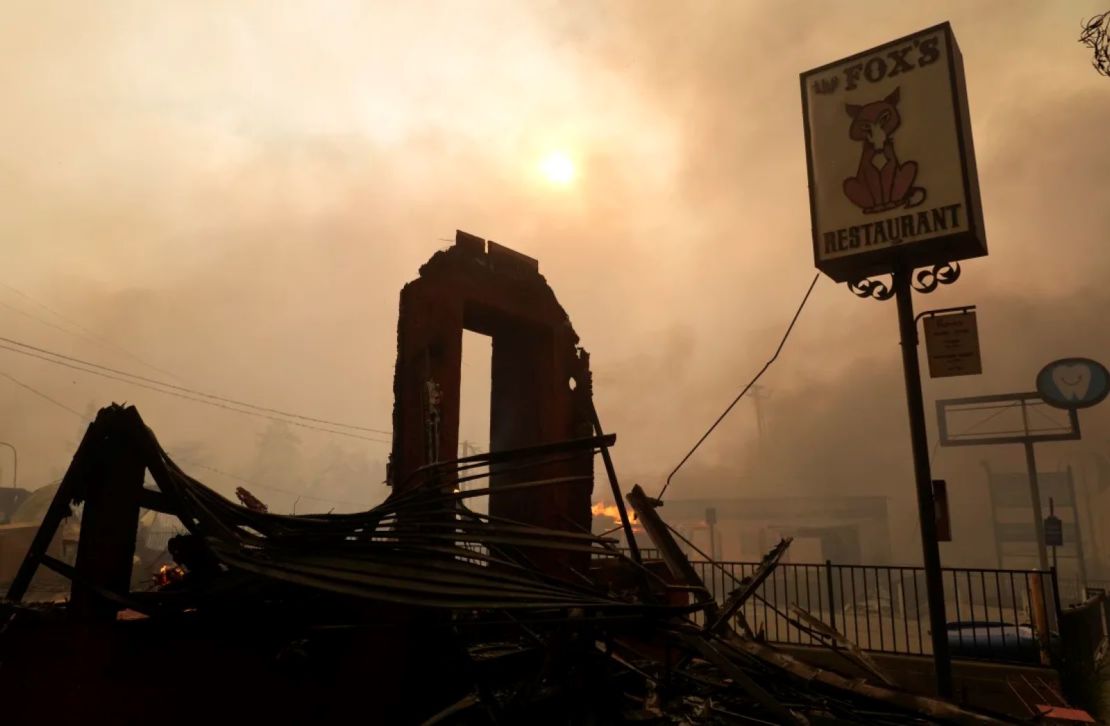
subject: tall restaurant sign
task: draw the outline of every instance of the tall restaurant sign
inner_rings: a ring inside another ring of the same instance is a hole
[[[890,271],[898,258],[909,269],[987,255],[961,54],[947,22],[887,44],[801,74],[801,81],[815,265],[836,281],[853,281]]]

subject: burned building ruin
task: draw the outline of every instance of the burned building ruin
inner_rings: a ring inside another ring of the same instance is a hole
[[[415,486],[414,473],[426,466],[457,457],[463,333],[464,329],[492,338],[492,368],[489,445],[491,453],[592,436],[590,360],[562,307],[539,270],[538,261],[499,244],[458,230],[454,246],[438,252],[420,268],[419,277],[403,287],[400,295],[393,409],[394,438],[387,479],[399,494]],[[513,490],[512,485],[521,481],[522,473],[505,465],[493,465],[490,476],[489,515],[555,530],[590,531],[593,455],[585,451],[543,465],[542,478],[574,478],[565,485],[532,491]],[[537,564],[550,571],[567,558],[539,551]],[[578,557],[575,565],[583,572],[589,564]],[[441,481],[440,486],[454,489],[455,481]]]
[[[453,247],[436,253],[400,294],[389,497],[366,512],[280,515],[244,489],[232,502],[175,464],[134,407],[108,405],[89,426],[0,608],[0,702],[14,723],[46,715],[54,721],[217,723],[544,723],[1006,723],[1010,720],[900,688],[837,630],[795,605],[787,611],[761,591],[791,544],[784,538],[743,578],[720,568],[708,583],[691,564],[660,513],[662,502],[635,485],[624,495],[609,453],[617,437],[603,432],[592,399],[589,358],[534,259],[460,231]],[[464,329],[492,337],[490,452],[457,457],[462,341]],[[138,522],[143,509],[176,518],[187,531],[168,540],[174,564],[152,581],[136,583],[133,565]],[[832,650],[838,671],[806,661],[770,644],[743,613],[755,603],[804,629],[813,646]],[[594,457],[600,454],[629,548],[590,531]],[[61,603],[22,603],[36,572],[43,567],[70,582],[70,599]],[[76,556],[69,562],[49,548],[60,526],[83,504]],[[660,558],[646,561],[635,544],[626,500]],[[466,506],[474,495],[489,496],[488,515]]]

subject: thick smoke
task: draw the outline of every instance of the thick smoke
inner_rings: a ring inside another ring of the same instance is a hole
[[[948,18],[964,51],[991,256],[968,264],[958,285],[917,301],[922,308],[978,303],[986,373],[972,380],[928,382],[926,397],[1026,389],[1043,361],[1072,353],[1110,358],[1101,313],[1107,298],[1110,148],[1104,141],[1110,98],[1075,39],[1078,18],[1092,15],[1098,4],[985,3],[918,6],[706,3],[450,4],[364,8],[335,3],[272,11],[195,3],[172,11],[121,2],[104,11],[33,3],[12,9],[4,29],[6,109],[0,120],[0,221],[8,264],[0,278],[192,387],[310,415],[388,430],[398,290],[457,227],[535,255],[593,357],[598,405],[605,427],[620,435],[616,457],[624,478],[654,488],[772,350],[812,274],[798,72]],[[758,441],[751,403],[743,402],[675,484],[670,496],[739,496],[822,491],[890,495],[900,559],[915,559],[910,464],[893,307],[854,297],[822,279],[781,359],[766,377],[769,431]],[[85,416],[112,400],[134,402],[163,441],[220,470],[251,477],[268,423],[4,353],[0,369]],[[22,482],[31,487],[60,477],[83,427],[79,417],[2,378],[0,437],[19,446]],[[338,446],[365,487],[331,494],[336,499],[376,502],[387,445],[296,429],[302,459],[282,489],[317,485]],[[117,351],[43,325],[28,314],[68,327],[37,305],[0,287],[0,321],[7,337],[162,379],[166,375]],[[936,468],[952,479],[957,533],[985,515],[978,464],[942,450]],[[565,190],[547,185],[534,171],[540,155],[554,147],[566,149],[579,163],[579,182]],[[1084,416],[1088,446],[1106,448],[1107,408]],[[239,482],[201,469],[199,476],[229,493]],[[288,509],[294,498],[274,492],[275,509]]]

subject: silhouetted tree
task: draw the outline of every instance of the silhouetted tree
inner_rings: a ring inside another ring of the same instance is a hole
[[[1092,64],[1097,72],[1110,78],[1110,10],[1085,21],[1079,41],[1093,50]]]
[[[268,505],[271,512],[287,512],[292,510],[298,494],[304,490],[300,444],[300,440],[293,432],[288,424],[280,421],[272,421],[259,436],[254,463],[248,478],[261,490],[255,492],[249,484],[248,489]]]
[[[383,493],[381,482],[383,475],[365,453],[331,443],[313,461],[311,483],[305,494],[317,498],[308,503],[314,508],[344,512],[364,510],[379,502]]]

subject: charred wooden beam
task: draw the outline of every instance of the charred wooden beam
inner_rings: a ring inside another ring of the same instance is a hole
[[[141,422],[135,409],[112,406],[101,410],[96,420],[102,422],[96,454],[96,461],[85,481],[84,508],[76,560],[76,571],[82,576],[72,584],[71,613],[79,619],[98,620],[114,620],[120,607],[118,602],[101,597],[100,587],[122,596],[129,592],[146,467],[140,452],[134,444],[134,432]],[[94,583],[98,588],[87,587],[84,583]]]
[[[115,604],[120,608],[130,609],[148,616],[160,615],[159,609],[152,604],[130,596],[113,591],[81,576],[75,568],[48,555],[43,555],[41,564],[45,567],[68,579],[75,584],[79,584],[81,588],[92,592],[103,601]]]
[[[740,688],[776,718],[776,723],[785,724],[807,724],[806,719],[795,713],[778,701],[741,668],[706,640],[697,636],[680,634],[680,637],[686,645],[719,668],[732,680],[733,684]]]
[[[43,520],[8,590],[6,599],[18,602],[22,600],[57,531],[62,521],[71,514],[70,504],[71,500],[72,483],[68,473],[59,486]]]
[[[791,543],[793,538],[784,538],[772,550],[765,555],[757,569],[751,576],[742,581],[742,587],[735,590],[730,594],[718,616],[706,625],[706,632],[719,632],[741,609],[746,602],[758,589],[774,570]]]
[[[8,590],[7,599],[14,601],[22,600],[62,521],[71,514],[70,504],[75,500],[83,498],[93,452],[100,444],[104,422],[99,414],[89,425],[77,449],[22,563]]]
[[[705,611],[708,619],[715,620],[717,615],[717,608],[712,596],[676,542],[671,536],[665,523],[656,512],[656,507],[661,505],[660,501],[649,498],[637,483],[632,489],[627,498],[644,529],[658,550],[671,575],[683,583],[699,588],[698,596],[699,602],[706,604]]]
[[[914,694],[868,683],[865,679],[851,679],[831,671],[818,668],[792,657],[773,647],[748,639],[730,636],[725,640],[715,641],[738,653],[753,657],[767,665],[780,669],[805,683],[815,683],[908,712],[968,726],[979,724],[1018,723],[1012,720],[1004,720],[994,715],[973,711],[944,700]]]
[[[427,475],[435,471],[453,468],[460,468],[473,464],[496,464],[531,458],[536,458],[578,451],[585,449],[614,446],[617,438],[615,433],[590,437],[566,440],[525,447],[487,452],[426,465],[415,469],[403,483],[402,489],[407,487],[412,479],[422,475]]]
[[[632,559],[637,563],[641,563],[641,557],[638,545],[636,541],[620,489],[614,465],[609,451],[608,446],[601,446],[601,452],[604,464],[610,484],[616,507],[620,516],[627,543]],[[589,402],[589,407],[595,433],[599,437],[603,437],[604,433],[591,395]]]
[[[140,493],[139,503],[141,508],[165,514],[173,515],[177,515],[177,509],[169,498],[160,492],[153,489],[143,488]]]
[[[810,629],[834,644],[829,646],[832,650],[846,658],[851,662],[869,673],[885,685],[896,687],[896,682],[879,667],[877,663],[854,643],[838,631],[812,615],[796,604],[792,604],[791,609]]]

